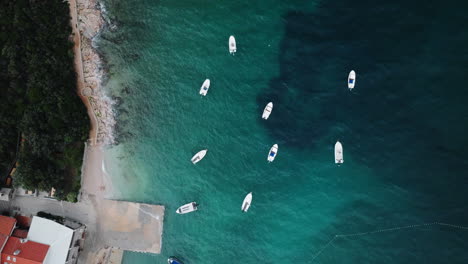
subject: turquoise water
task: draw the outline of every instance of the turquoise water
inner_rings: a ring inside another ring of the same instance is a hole
[[[190,0],[168,1],[128,1],[106,0],[105,4],[112,26],[103,31],[100,46],[109,67],[108,91],[117,100],[118,126],[118,143],[107,150],[117,193],[116,198],[166,205],[162,254],[125,253],[124,263],[165,263],[168,256],[176,256],[189,263],[468,263],[468,230],[434,223],[439,222],[463,226],[468,224],[467,204],[468,164],[463,154],[467,146],[468,117],[466,103],[468,92],[464,83],[468,65],[466,3],[426,1],[386,1],[370,6],[368,1],[200,1]],[[334,164],[333,147],[337,139],[343,143],[345,163],[339,167]],[[200,203],[199,211],[185,215],[174,214],[177,207],[192,201]],[[190,164],[190,157],[205,147],[209,150],[206,158],[197,165]],[[346,86],[347,73],[352,69],[357,72],[356,88],[350,92]],[[253,191],[253,203],[248,213],[240,213],[243,197]],[[262,109],[271,100],[276,105],[268,122],[261,119]],[[266,160],[269,148],[276,142],[279,146],[278,156],[271,165]],[[211,89],[204,99],[197,94],[205,78],[211,78]],[[238,51],[234,56],[228,55],[228,35],[236,36]],[[334,235],[363,233],[355,236],[339,237],[330,242]],[[395,227],[399,228],[373,233],[368,232]],[[430,225],[408,227],[422,222]]]

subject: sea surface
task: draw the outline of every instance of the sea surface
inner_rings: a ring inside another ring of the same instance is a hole
[[[177,256],[187,264],[314,263],[468,263],[468,86],[468,5],[467,1],[396,0],[392,1],[272,0],[244,1],[220,0],[103,0],[108,25],[97,42],[108,66],[107,93],[115,99],[118,124],[116,131],[118,142],[107,149],[107,161],[116,193],[114,198],[162,205],[166,207],[161,255],[125,253],[124,263],[163,264],[169,256]],[[181,205],[193,201],[200,204],[198,212],[179,216],[174,211]],[[344,146],[344,165],[338,166],[334,163],[333,146],[338,139]],[[253,192],[252,206],[246,214],[241,212],[241,203],[248,192]],[[209,149],[206,158],[194,166],[189,160],[201,149]],[[347,76],[351,69],[357,72],[355,90],[347,90]],[[211,79],[211,87],[206,98],[197,94],[205,78]],[[267,153],[274,143],[280,146],[274,163],[267,163]],[[263,109],[270,100],[275,104],[268,121],[260,119]],[[234,35],[237,41],[237,53],[231,56],[228,51],[228,37]]]

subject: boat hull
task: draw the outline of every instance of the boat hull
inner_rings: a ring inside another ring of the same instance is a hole
[[[195,202],[191,202],[191,203],[186,204],[179,207],[176,211],[177,214],[184,214],[196,211],[198,210],[197,206],[198,206]]]
[[[348,87],[350,90],[354,88],[356,80],[356,74],[354,70],[353,70],[349,73],[348,80]]]
[[[191,162],[194,164],[198,163],[200,161],[206,156],[207,150],[207,149],[200,151],[192,157]]]
[[[236,42],[234,36],[230,36],[229,41],[229,51],[231,54],[236,53],[237,49],[236,46]]]
[[[276,144],[274,144],[270,150],[268,156],[267,160],[270,162],[273,162],[276,157],[278,150],[278,145]]]
[[[334,151],[335,153],[335,163],[338,164],[342,164],[344,162],[343,155],[343,149],[342,145],[338,140],[335,145]]]
[[[210,87],[210,80],[208,79],[206,79],[202,85],[200,89],[200,95],[206,96],[207,93]]]
[[[243,212],[247,212],[250,207],[252,200],[252,192],[250,192],[244,199],[242,204],[241,209]]]
[[[267,120],[269,117],[272,111],[273,107],[273,103],[271,102],[269,102],[264,109],[262,116],[262,120],[263,119]]]

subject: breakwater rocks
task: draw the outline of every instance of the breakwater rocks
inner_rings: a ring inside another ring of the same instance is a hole
[[[102,89],[102,81],[105,73],[103,60],[97,51],[95,45],[95,41],[101,30],[106,23],[102,15],[102,5],[96,0],[76,0],[78,20],[76,25],[80,33],[81,51],[84,88],[82,94],[87,96],[97,121],[96,127],[97,131],[96,140],[96,144],[112,144],[115,142],[114,129],[116,123],[113,108],[114,103],[111,98],[107,97]]]

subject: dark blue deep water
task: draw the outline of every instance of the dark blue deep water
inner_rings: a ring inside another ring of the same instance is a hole
[[[466,158],[468,122],[468,18],[466,1],[364,1],[317,1],[140,0],[136,1],[104,0],[108,16],[113,25],[103,32],[99,45],[109,65],[108,92],[118,100],[118,143],[107,151],[113,161],[112,176],[119,190],[118,198],[166,205],[162,254],[125,253],[124,263],[165,263],[168,256],[176,255],[188,264],[319,263],[468,263],[468,163]],[[201,204],[199,211],[186,215],[174,214],[177,207],[192,200]],[[345,163],[341,166],[334,165],[333,146],[338,139],[343,143]],[[248,213],[241,213],[240,208],[244,195],[253,191],[253,203]],[[195,166],[190,163],[191,156],[205,147],[209,150],[205,159]],[[206,98],[201,98],[197,92],[205,78],[211,78],[211,88]],[[279,146],[278,156],[271,165],[266,160],[268,149],[276,142]],[[346,81],[350,69],[357,72],[356,88],[350,92],[347,88]],[[263,108],[270,100],[275,104],[269,121],[260,119]],[[227,43],[229,35],[236,36],[238,51],[234,56],[229,55]]]

